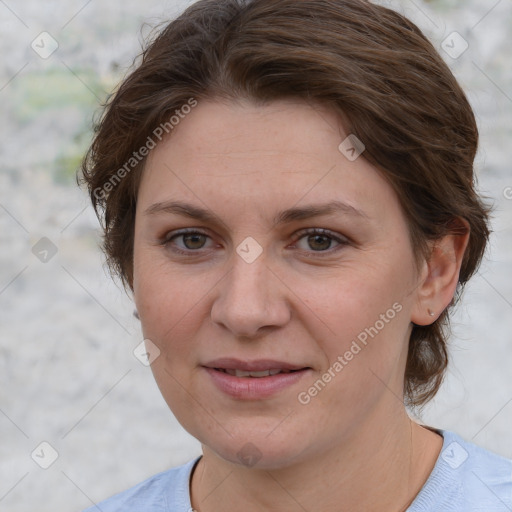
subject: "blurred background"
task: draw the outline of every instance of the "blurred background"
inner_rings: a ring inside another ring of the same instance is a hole
[[[200,453],[200,445],[181,428],[162,399],[150,372],[132,353],[142,340],[139,324],[133,316],[133,305],[120,286],[109,279],[99,247],[99,224],[83,192],[75,185],[75,171],[91,138],[92,117],[98,114],[98,106],[125,74],[140,50],[141,39],[156,23],[173,17],[191,2],[180,1],[96,0],[40,1],[32,0],[0,0],[0,112],[0,511],[77,512],[160,471],[184,463]],[[464,87],[478,117],[482,144],[476,161],[480,191],[494,203],[493,235],[487,257],[467,290],[454,318],[449,374],[437,398],[421,413],[421,423],[452,430],[473,442],[512,459],[512,233],[512,64],[509,39],[512,34],[512,5],[511,1],[447,0],[379,2],[403,12],[424,30]]]

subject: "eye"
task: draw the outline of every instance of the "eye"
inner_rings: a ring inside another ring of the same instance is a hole
[[[302,230],[295,235],[294,244],[299,246],[299,242],[306,242],[305,246],[298,248],[302,251],[312,251],[316,253],[322,253],[335,251],[344,246],[349,244],[348,240],[328,230],[320,228],[311,228]],[[204,249],[210,249],[214,246],[207,247],[207,242],[212,239],[209,235],[196,229],[188,229],[168,234],[162,241],[163,246],[176,253],[184,255],[198,254]],[[333,242],[337,245],[332,247]]]
[[[348,245],[349,241],[348,240],[333,233],[328,230],[319,228],[310,228],[301,231],[295,235],[296,243],[305,240],[307,245],[306,247],[299,247],[301,250],[317,252],[326,252],[332,249],[332,244],[334,241],[337,245],[332,250],[336,250],[342,246]]]
[[[205,248],[205,244],[210,237],[205,233],[192,229],[183,230],[166,237],[162,242],[163,245],[173,251],[182,254],[189,254]],[[176,243],[177,240],[181,240],[181,244]]]

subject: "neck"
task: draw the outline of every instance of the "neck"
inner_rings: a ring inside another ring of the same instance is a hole
[[[342,510],[373,512],[401,512],[408,507],[420,490],[434,467],[442,445],[442,437],[411,421],[402,405],[401,412],[391,425],[372,421],[358,427],[339,444],[326,452],[284,468],[267,470],[243,467],[226,461],[203,445],[203,457],[198,464],[194,473],[191,486],[192,506],[198,512],[238,511],[257,512],[264,510],[271,512],[288,512],[320,510],[327,512],[338,512]]]

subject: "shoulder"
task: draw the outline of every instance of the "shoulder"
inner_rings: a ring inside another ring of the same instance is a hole
[[[181,511],[186,512],[190,511],[189,482],[190,475],[199,457],[185,464],[154,475],[131,488],[117,494],[85,510],[84,512],[141,512],[160,512]]]
[[[481,508],[481,510],[499,510],[499,504],[505,510],[512,510],[512,460],[506,458],[465,440],[453,432],[443,431],[446,441],[442,451],[441,456],[450,470],[457,472],[461,481],[464,492],[470,498],[486,504],[488,508]]]
[[[410,508],[408,512],[427,512],[441,510],[448,512],[506,512],[512,510],[512,460],[506,458],[496,454],[462,438],[456,433],[445,430],[437,430],[444,438],[443,446],[435,466],[429,478]]]

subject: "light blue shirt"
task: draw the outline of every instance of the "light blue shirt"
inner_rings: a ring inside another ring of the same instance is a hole
[[[512,461],[464,440],[452,431],[436,430],[444,439],[443,446],[436,463],[427,481],[406,512],[512,512]],[[106,500],[83,512],[192,512],[189,489],[190,476],[194,467],[201,457],[199,457],[183,465],[157,474],[137,485]]]

